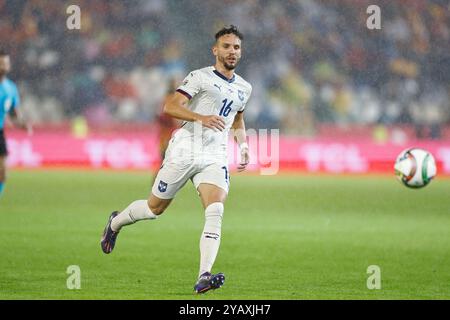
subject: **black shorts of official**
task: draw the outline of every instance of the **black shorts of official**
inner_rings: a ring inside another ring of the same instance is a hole
[[[8,154],[7,146],[6,144],[6,140],[4,134],[4,132],[1,128],[0,130],[0,156],[7,156]]]

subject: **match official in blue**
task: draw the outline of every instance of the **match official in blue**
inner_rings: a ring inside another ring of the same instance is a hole
[[[4,125],[6,116],[9,115],[11,122],[16,126],[22,129],[27,130],[30,135],[32,132],[32,128],[30,124],[26,122],[20,114],[18,108],[20,101],[18,90],[14,82],[7,78],[7,75],[11,68],[10,58],[8,53],[0,48],[0,197],[3,191],[6,178],[6,158],[8,153],[4,131]]]

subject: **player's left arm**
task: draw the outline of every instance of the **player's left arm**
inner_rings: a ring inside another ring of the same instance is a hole
[[[237,113],[234,119],[232,126],[234,134],[234,138],[240,149],[240,162],[238,168],[237,168],[239,172],[244,171],[249,162],[249,148],[247,143],[247,139],[245,127],[245,123],[243,114],[243,111]]]

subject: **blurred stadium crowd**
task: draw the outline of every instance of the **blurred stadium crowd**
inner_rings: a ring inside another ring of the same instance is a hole
[[[94,1],[0,0],[0,44],[10,51],[13,62],[12,78],[20,85],[24,109],[34,122],[57,123],[81,115],[94,125],[116,122],[151,122],[155,120],[171,80],[181,81],[190,70],[214,64],[210,50],[214,33],[224,25],[236,24],[244,34],[243,57],[238,72],[253,84],[254,95],[245,113],[249,128],[280,128],[284,134],[314,135],[320,124],[328,123],[340,126],[375,124],[414,126],[417,135],[439,139],[443,128],[450,125],[450,9],[448,0],[373,1],[359,0],[246,0],[240,1],[166,0],[98,0]],[[366,26],[366,9],[371,3],[381,6],[382,30],[369,30]],[[81,7],[81,30],[66,29],[67,8],[72,3]]]

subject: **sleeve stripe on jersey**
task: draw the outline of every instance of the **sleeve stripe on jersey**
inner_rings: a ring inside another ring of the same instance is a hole
[[[182,94],[188,98],[189,100],[192,99],[192,96],[183,90],[181,89],[177,89],[176,91]]]

